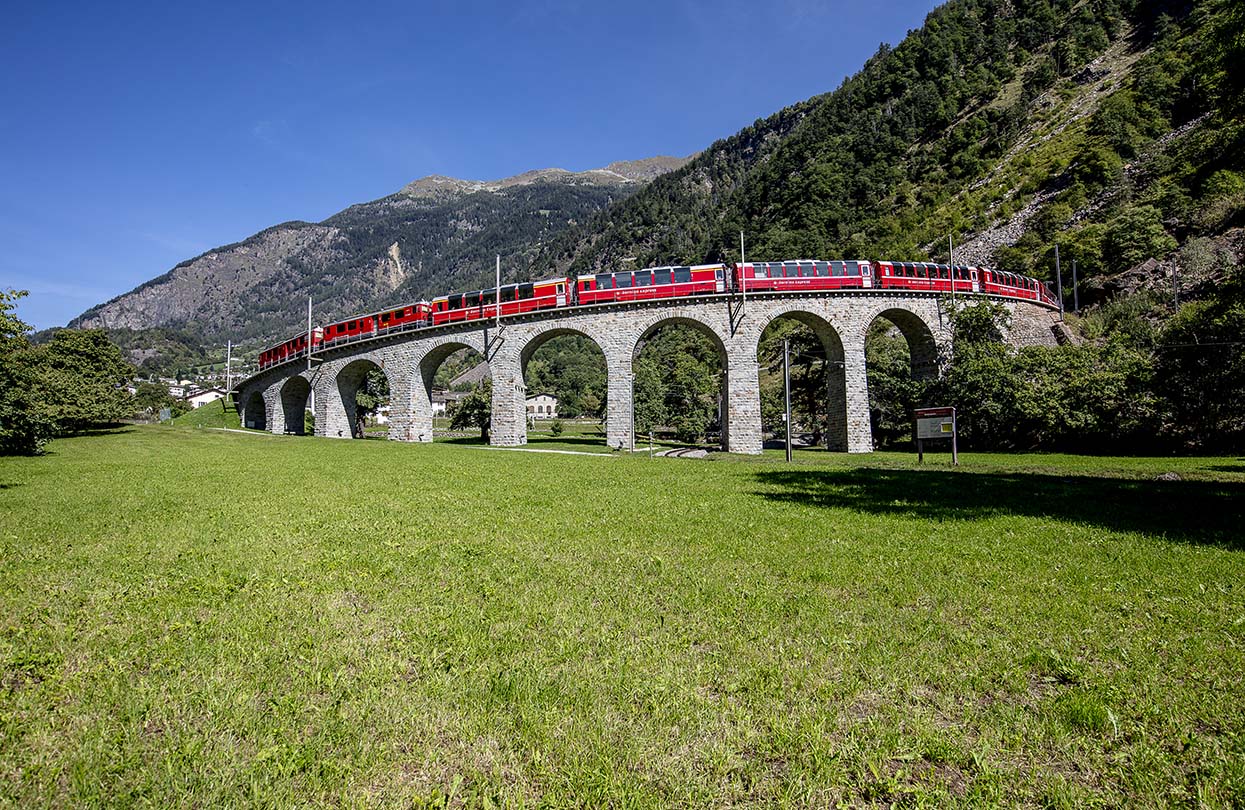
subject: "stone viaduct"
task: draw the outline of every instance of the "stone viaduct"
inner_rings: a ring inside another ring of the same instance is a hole
[[[493,322],[476,321],[376,336],[319,351],[310,370],[304,357],[265,370],[237,384],[235,396],[245,426],[279,433],[303,433],[304,413],[313,388],[316,436],[356,438],[356,395],[369,371],[379,367],[387,377],[390,390],[390,440],[427,443],[433,440],[432,381],[438,368],[453,352],[469,347],[485,358],[492,383],[491,444],[509,446],[526,444],[525,372],[528,361],[544,342],[559,335],[578,334],[593,340],[604,354],[608,385],[606,427],[607,444],[618,449],[633,444],[633,362],[648,337],[663,326],[681,322],[710,335],[721,357],[723,413],[722,444],[730,452],[756,454],[762,449],[758,348],[764,329],[777,318],[790,317],[810,327],[822,343],[831,370],[826,399],[829,449],[857,453],[873,450],[866,378],[865,335],[875,319],[885,318],[908,340],[913,374],[921,379],[936,376],[950,346],[950,327],[944,298],[933,293],[867,291],[749,294],[745,303],[730,294],[561,308],[502,319],[500,330]],[[1054,345],[1058,315],[1043,305],[998,298],[1011,315],[1008,339],[1015,345]]]

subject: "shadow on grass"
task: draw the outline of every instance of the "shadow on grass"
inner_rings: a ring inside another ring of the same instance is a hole
[[[453,437],[434,437],[434,441],[441,443],[459,445],[483,445],[488,443],[481,436]]]
[[[843,508],[880,515],[911,515],[934,520],[974,520],[1000,515],[1019,515],[1096,526],[1116,531],[1145,533],[1182,541],[1214,544],[1234,550],[1245,550],[1245,484],[1230,482],[1150,481],[1079,476],[1054,476],[1026,473],[958,473],[939,471],[859,469],[836,471],[771,471],[756,473],[759,482],[775,490],[758,493],[770,500],[831,508]]]
[[[605,436],[597,437],[569,436],[565,435],[559,436],[552,436],[546,435],[528,436],[528,444],[548,444],[571,445],[602,447],[606,447]]]
[[[122,435],[134,432],[135,428],[134,426],[123,424],[112,424],[88,428],[68,434],[67,438],[77,438],[98,437]]]
[[[1222,472],[1245,474],[1245,463],[1241,463],[1237,464],[1232,464],[1214,465],[1206,467],[1205,469]]]

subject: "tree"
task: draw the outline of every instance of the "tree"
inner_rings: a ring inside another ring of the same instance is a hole
[[[1109,223],[1105,237],[1102,259],[1110,266],[1118,270],[1128,269],[1149,258],[1160,258],[1176,248],[1176,240],[1167,233],[1163,226],[1159,209],[1147,205],[1127,208]]]
[[[38,392],[39,379],[34,364],[29,360],[30,346],[27,334],[32,329],[15,315],[16,302],[28,293],[21,291],[0,289],[0,455],[37,455],[55,434],[55,421],[50,414],[40,406]]]
[[[1245,347],[1242,342],[1245,331],[1245,272],[1238,266],[1214,299],[1186,304],[1161,332],[1155,371],[1155,389],[1164,397],[1169,429],[1189,444],[1214,447],[1218,451],[1245,448]]]
[[[109,340],[103,330],[83,330],[63,329],[57,331],[50,342],[29,350],[33,362],[38,366],[42,404],[52,416],[60,433],[78,432],[94,425],[115,422],[131,414],[132,399],[125,386],[134,369],[122,356],[119,348]]]
[[[491,380],[485,379],[481,386],[471,392],[459,402],[451,417],[450,429],[455,430],[460,430],[477,427],[481,430],[481,436],[484,441],[488,441],[490,432],[492,403],[491,390]]]
[[[635,428],[638,433],[651,433],[657,428],[666,425],[668,417],[665,405],[665,387],[662,377],[662,369],[656,361],[647,357],[639,357],[633,367],[635,377],[634,382],[634,408]]]
[[[148,412],[155,413],[164,408],[172,408],[174,404],[174,399],[170,394],[166,386],[158,383],[140,382],[136,386],[136,392],[133,398],[133,407],[136,413]]]
[[[388,379],[384,371],[378,368],[374,368],[367,373],[362,386],[356,393],[356,413],[361,417],[373,414],[382,407],[388,404],[390,396]]]

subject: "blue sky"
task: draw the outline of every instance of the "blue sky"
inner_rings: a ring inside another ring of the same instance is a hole
[[[428,173],[488,180],[550,165],[578,171],[656,154],[688,155],[793,102],[834,89],[884,42],[895,44],[937,4],[928,0],[870,4],[797,0],[710,3],[685,0],[621,2],[413,2],[359,6],[317,3],[35,3],[10,5],[0,32],[0,286],[31,290],[17,312],[39,329],[57,325],[211,247],[236,241],[291,218],[318,221],[353,203],[379,198]]]

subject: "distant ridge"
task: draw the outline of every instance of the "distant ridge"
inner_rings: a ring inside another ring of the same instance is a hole
[[[660,157],[612,163],[603,168],[574,172],[556,168],[539,169],[494,181],[475,181],[439,176],[424,177],[381,199],[353,205],[319,223],[292,221],[271,227],[239,242],[209,250],[129,292],[83,312],[70,326],[139,330],[170,326],[212,341],[268,341],[280,338],[305,319],[306,300],[311,296],[320,317],[332,318],[451,290],[478,286],[492,276],[493,256],[499,253],[511,277],[528,277],[534,256],[561,231],[586,221],[663,173],[681,167],[690,158]]]
[[[528,171],[514,176],[492,181],[472,181],[438,175],[425,176],[404,186],[399,193],[413,197],[434,197],[446,194],[465,194],[483,191],[490,192],[543,181],[613,185],[648,182],[664,173],[677,169],[692,159],[695,155],[684,158],[661,156],[639,160],[614,162],[605,167],[578,172],[573,172],[559,168],[548,168]]]

